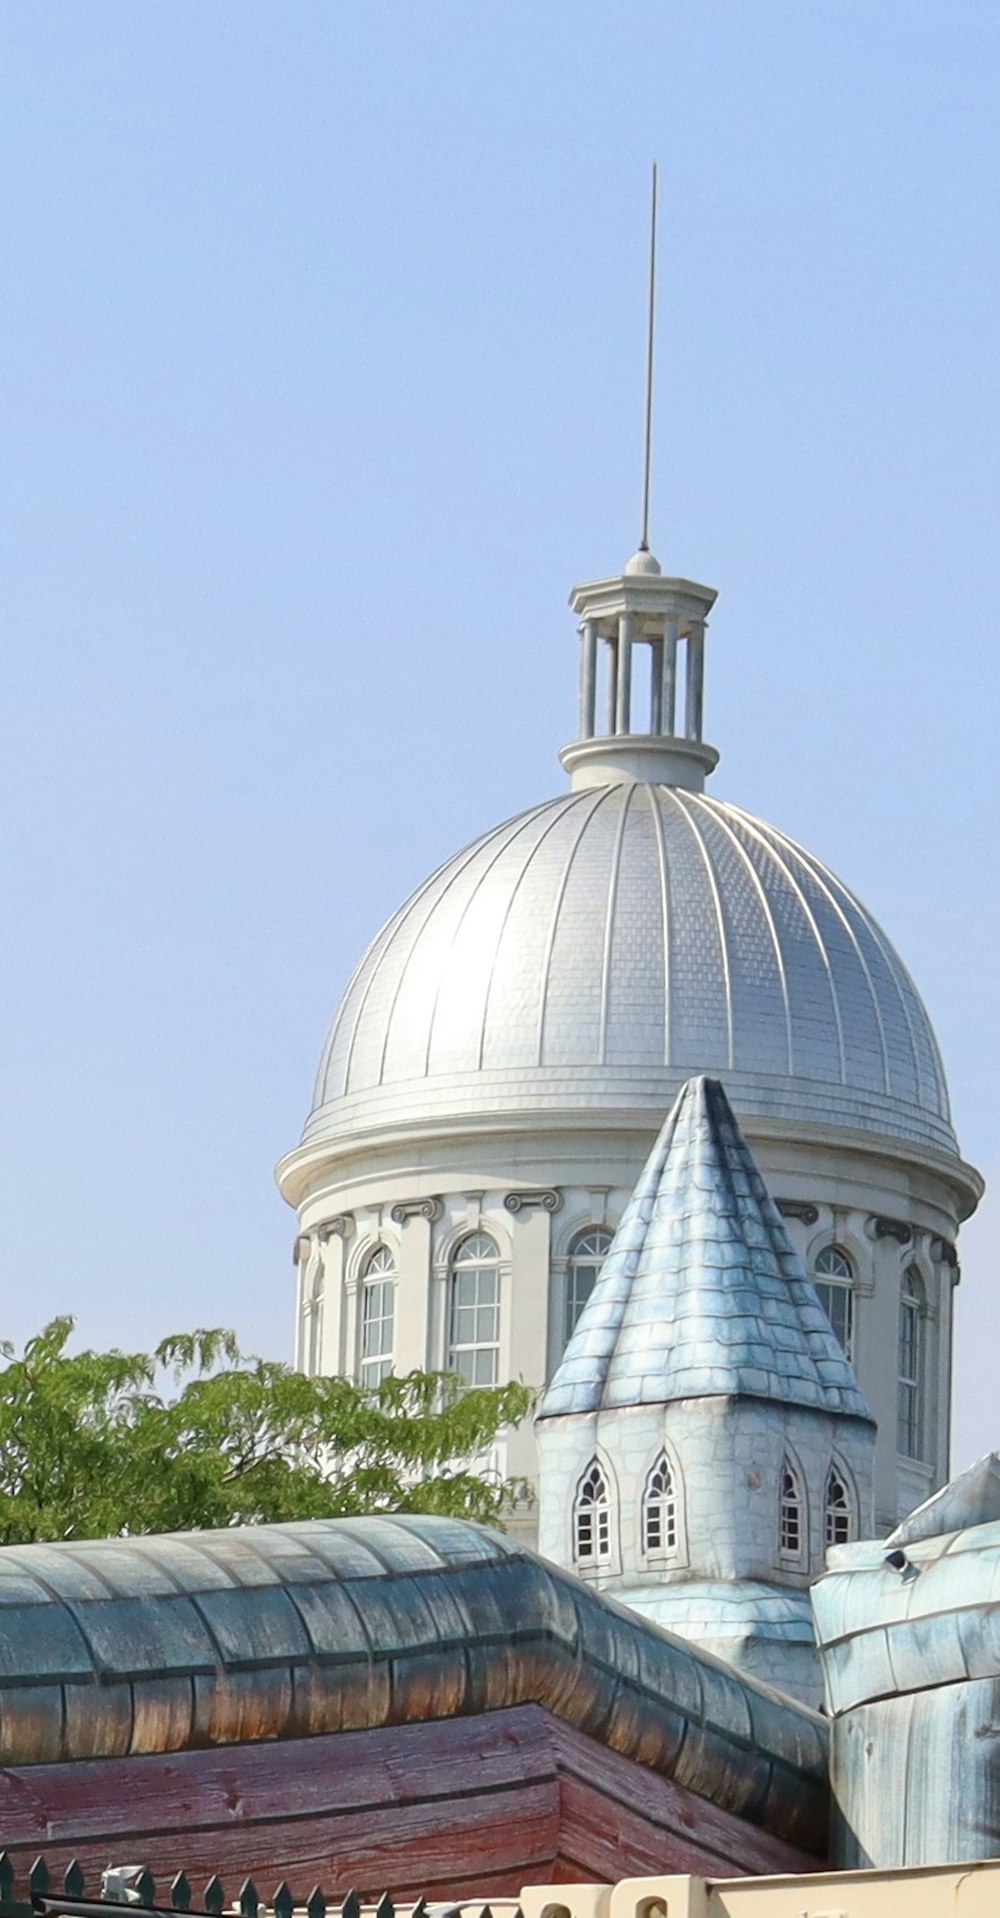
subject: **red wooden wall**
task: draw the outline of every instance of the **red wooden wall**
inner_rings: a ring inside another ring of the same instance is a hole
[[[617,1878],[674,1871],[720,1876],[818,1869],[822,1863],[567,1727],[537,1705],[526,1705],[479,1716],[304,1739],[149,1756],[0,1769],[0,1841],[21,1864],[42,1850],[54,1871],[76,1856],[91,1872],[111,1863],[146,1863],[161,1880],[183,1867],[192,1879],[218,1871],[230,1897],[250,1873],[264,1896],[283,1877],[303,1896],[319,1881],[331,1896],[356,1887],[363,1895],[448,1896],[516,1894],[525,1883]]]

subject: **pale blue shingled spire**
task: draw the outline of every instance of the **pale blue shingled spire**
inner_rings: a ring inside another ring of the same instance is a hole
[[[721,1083],[702,1076],[686,1082],[657,1140],[622,1219],[589,1300],[539,1407],[539,1419],[708,1396],[747,1396],[873,1421],[871,1412],[743,1138]]]

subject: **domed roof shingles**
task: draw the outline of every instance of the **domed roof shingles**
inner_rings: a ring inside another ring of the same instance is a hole
[[[387,1127],[538,1110],[661,1111],[691,1072],[722,1073],[739,1112],[865,1130],[955,1152],[943,1067],[928,1017],[905,968],[877,923],[838,879],[793,841],[733,805],[673,787],[621,783],[563,794],[499,826],[443,865],[386,924],[365,954],[342,1000],[324,1051],[305,1142]]]

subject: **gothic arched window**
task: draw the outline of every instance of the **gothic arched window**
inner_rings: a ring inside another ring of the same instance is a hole
[[[920,1460],[923,1452],[923,1395],[925,1295],[922,1281],[915,1267],[909,1266],[903,1276],[899,1309],[898,1346],[898,1389],[897,1450],[902,1457]]]
[[[567,1261],[564,1316],[564,1342],[568,1341],[574,1330],[584,1307],[592,1292],[596,1279],[612,1241],[612,1234],[607,1228],[590,1226],[577,1233],[570,1244]]]
[[[368,1388],[376,1388],[393,1369],[396,1271],[393,1256],[387,1246],[381,1245],[373,1249],[364,1266],[362,1276],[361,1383]]]
[[[846,1356],[852,1357],[854,1334],[853,1314],[854,1298],[854,1271],[847,1255],[838,1245],[827,1245],[820,1250],[813,1263],[813,1279],[817,1293],[835,1334]]]
[[[573,1511],[573,1561],[580,1564],[598,1564],[610,1558],[611,1534],[611,1519],[608,1483],[600,1464],[595,1460],[588,1469],[578,1487]]]
[[[678,1544],[678,1521],[677,1496],[672,1469],[666,1454],[662,1453],[647,1478],[642,1501],[642,1530],[643,1550],[648,1555],[660,1555],[675,1551]]]
[[[484,1386],[496,1385],[499,1375],[500,1283],[498,1245],[488,1233],[476,1232],[459,1243],[452,1256],[450,1274],[448,1369],[459,1374],[468,1385]]]
[[[845,1478],[836,1465],[832,1465],[827,1479],[824,1502],[824,1533],[826,1547],[847,1543],[850,1539],[852,1528],[852,1501]]]
[[[780,1486],[779,1531],[779,1558],[787,1563],[802,1564],[805,1548],[805,1515],[801,1484],[798,1473],[786,1458],[782,1468]]]

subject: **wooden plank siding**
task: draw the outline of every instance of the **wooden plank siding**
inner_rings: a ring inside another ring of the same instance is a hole
[[[55,1873],[77,1857],[89,1875],[110,1863],[146,1862],[159,1879],[183,1867],[189,1876],[321,1883],[331,1896],[354,1886],[369,1898],[389,1888],[400,1899],[516,1895],[525,1883],[602,1879],[678,1871],[710,1876],[818,1870],[823,1862],[582,1734],[537,1705],[528,1704],[469,1717],[272,1742],[0,1769],[0,1837],[20,1870],[41,1850]]]

